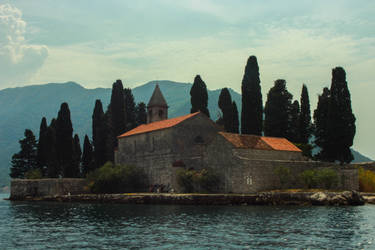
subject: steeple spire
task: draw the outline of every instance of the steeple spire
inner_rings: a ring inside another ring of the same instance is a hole
[[[168,106],[166,101],[160,89],[158,84],[156,84],[154,91],[151,97],[147,106],[148,111],[147,122],[148,123],[168,119]]]

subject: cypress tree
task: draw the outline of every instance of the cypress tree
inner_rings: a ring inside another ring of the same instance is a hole
[[[126,131],[126,116],[125,107],[124,92],[123,85],[121,80],[117,80],[117,81],[113,83],[112,89],[112,93],[109,108],[111,113],[112,113],[111,117],[111,121],[114,135],[113,140],[114,145],[117,146],[117,141],[116,136],[120,135]]]
[[[93,154],[93,149],[89,139],[87,135],[85,135],[83,147],[82,162],[82,175],[85,176],[90,172],[95,169],[94,165]]]
[[[139,102],[141,103],[138,103],[135,110],[136,110],[136,126],[138,126],[142,124],[146,124],[147,122],[147,117],[146,106],[144,102]]]
[[[63,177],[75,177],[74,170],[72,168],[73,158],[72,160],[73,152],[73,142],[72,137],[73,129],[71,120],[70,115],[70,111],[67,103],[62,103],[60,108],[56,122],[56,140],[58,159],[59,164],[62,170]]]
[[[37,155],[37,142],[34,135],[32,131],[27,128],[24,133],[25,138],[19,141],[21,149],[20,151],[12,156],[10,177],[15,178],[24,178],[26,173],[31,170],[34,170],[38,168]]]
[[[73,140],[73,157],[72,155],[73,160],[72,165],[72,169],[73,177],[77,177],[76,178],[81,176],[81,160],[82,152],[80,144],[79,136],[76,134],[75,133]]]
[[[259,72],[259,68],[256,56],[250,56],[247,61],[241,87],[242,93],[242,99],[241,122],[241,130],[242,134],[249,134],[262,135],[263,125],[263,109],[261,89],[260,83]]]
[[[210,117],[209,111],[207,107],[208,103],[208,97],[206,84],[204,82],[201,78],[200,75],[196,75],[194,82],[190,91],[191,101],[191,105],[192,105],[191,109],[191,113],[195,112],[200,111]]]
[[[136,127],[136,108],[135,104],[134,97],[130,88],[125,88],[124,91],[125,112],[126,122],[126,131],[128,131]]]
[[[48,145],[47,150],[47,156],[46,161],[47,165],[47,169],[46,173],[47,177],[52,178],[56,178],[60,176],[61,174],[61,168],[59,167],[59,163],[57,151],[56,140],[56,129],[55,131],[56,124],[56,120],[52,118],[50,125],[47,129],[46,136],[46,144]]]
[[[289,114],[290,116],[290,111],[292,96],[287,90],[286,85],[286,81],[282,79],[275,80],[275,82],[273,87],[269,90],[265,107],[265,117],[264,132],[266,136],[281,137],[288,138],[288,133],[290,121]]]
[[[41,121],[39,133],[39,137],[37,149],[37,157],[38,165],[44,175],[46,173],[47,167],[48,148],[49,146],[47,143],[47,130],[48,128],[47,124],[46,119],[44,116]]]
[[[227,88],[223,88],[221,91],[218,101],[218,105],[222,112],[223,116],[222,115],[223,119],[224,129],[226,132],[232,132],[233,128],[233,112],[232,101],[230,93],[228,89]]]
[[[102,166],[107,161],[106,157],[106,153],[107,133],[107,123],[103,109],[100,99],[96,100],[94,109],[92,117],[92,135],[94,152],[93,155],[95,168]]]
[[[232,123],[233,127],[231,132],[234,133],[239,133],[239,121],[237,105],[236,104],[234,100],[232,103],[232,115],[233,121]]]
[[[327,152],[326,154],[327,148],[328,129],[327,125],[328,113],[330,97],[330,91],[328,88],[324,88],[322,93],[318,98],[318,102],[317,107],[314,112],[314,119],[315,139],[315,143],[321,150],[319,154],[318,152],[317,158],[321,160],[326,160],[327,158]]]
[[[332,70],[332,81],[330,91],[331,96],[330,97],[327,122],[328,122],[327,128],[328,132],[327,144],[328,160],[331,161],[337,160],[341,163],[348,163],[353,160],[353,156],[349,148],[353,145],[353,140],[355,135],[356,129],[355,123],[356,119],[352,111],[350,94],[347,86],[345,70],[341,67],[337,67]]]
[[[106,129],[106,133],[105,142],[104,147],[105,145],[105,151],[104,158],[105,162],[104,163],[108,161],[113,162],[114,162],[114,151],[116,147],[114,143],[114,140],[118,141],[114,133],[114,129],[112,121],[113,121],[111,109],[108,109],[104,117]]]
[[[296,99],[291,105],[290,110],[290,115],[288,134],[287,139],[291,141],[292,142],[298,142],[300,141],[299,130],[300,109],[299,103]]]
[[[311,116],[310,107],[309,97],[307,88],[305,84],[303,84],[300,101],[301,101],[301,105],[299,123],[299,137],[300,135],[299,142],[305,144],[309,143],[309,138],[311,137],[312,131]]]

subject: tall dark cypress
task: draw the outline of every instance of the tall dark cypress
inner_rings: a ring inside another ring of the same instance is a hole
[[[111,109],[108,109],[104,117],[106,129],[105,146],[105,152],[104,156],[105,162],[110,161],[110,162],[114,162],[114,153],[116,146],[114,143],[114,140],[118,141],[115,135],[113,123],[112,124],[113,119],[112,117],[113,115]]]
[[[346,71],[341,67],[337,67],[332,70],[332,81],[330,91],[331,94],[329,104],[327,124],[328,132],[328,160],[332,161],[337,160],[341,163],[348,163],[352,161],[353,157],[350,148],[353,144],[353,140],[355,135],[356,129],[355,123],[356,119],[352,111],[350,94],[346,80]]]
[[[104,112],[103,111],[102,103],[99,99],[97,100],[96,100],[94,109],[92,117],[92,136],[93,144],[94,156],[93,156],[95,164],[94,164],[96,168],[101,166],[107,161],[106,156],[107,129],[107,123]]]
[[[235,101],[233,101],[232,104],[232,117],[233,121],[232,123],[233,127],[231,132],[234,133],[239,133],[239,118],[237,106]]]
[[[56,122],[56,140],[58,159],[59,164],[62,170],[63,177],[75,177],[73,168],[72,170],[73,154],[73,144],[72,137],[73,129],[71,120],[70,115],[70,111],[67,103],[63,102],[61,105]]]
[[[282,79],[275,80],[275,82],[273,87],[269,90],[265,107],[265,114],[264,133],[266,136],[281,137],[288,138],[288,132],[290,121],[289,117],[290,113],[291,101],[293,96],[287,90],[286,85],[286,81]]]
[[[218,105],[222,112],[223,116],[222,115],[223,119],[224,129],[226,132],[232,132],[233,128],[233,112],[232,101],[230,93],[228,89],[229,88],[223,88],[220,93],[220,95],[218,101]]]
[[[291,105],[290,110],[288,132],[288,134],[286,138],[291,141],[296,143],[300,141],[299,129],[300,109],[299,103],[296,99]]]
[[[312,131],[311,117],[310,106],[309,97],[307,88],[305,84],[303,84],[300,101],[301,102],[299,124],[299,135],[300,137],[299,142],[305,144],[309,143],[309,138],[311,137]]]
[[[126,131],[128,131],[136,127],[136,108],[135,104],[134,97],[130,88],[125,88],[124,91],[124,96],[125,110],[126,116],[125,114],[126,120]]]
[[[46,119],[44,116],[41,121],[39,133],[39,137],[37,149],[37,157],[38,165],[44,176],[46,173],[47,169],[47,165],[48,149],[49,145],[47,143],[47,131],[48,127],[47,124]]]
[[[87,135],[85,135],[83,147],[82,162],[82,174],[84,178],[89,172],[90,172],[95,169],[93,155],[93,149],[89,139]]]
[[[10,177],[15,178],[24,178],[26,173],[31,170],[34,170],[38,168],[37,155],[37,142],[34,135],[32,131],[27,128],[24,133],[25,138],[19,141],[21,150],[17,153],[12,156],[11,166]]]
[[[191,101],[191,113],[195,112],[200,111],[210,117],[209,111],[207,107],[208,103],[208,98],[207,89],[206,85],[199,75],[197,75],[194,80],[193,86],[192,87],[190,91]]]
[[[144,102],[141,102],[137,104],[136,109],[136,126],[138,126],[142,124],[146,124],[147,122],[147,117],[146,106]]]
[[[112,115],[111,114],[111,119],[113,130],[114,135],[113,142],[116,147],[117,145],[117,141],[116,136],[120,135],[126,131],[126,119],[125,105],[124,94],[123,85],[121,80],[118,80],[114,83],[113,84],[112,89],[112,93],[109,108]]]
[[[326,160],[328,155],[327,150],[328,150],[327,146],[328,134],[328,121],[327,123],[330,98],[330,91],[328,88],[324,88],[322,93],[318,98],[318,102],[317,107],[314,112],[314,123],[315,137],[315,141],[314,141],[317,146],[322,150],[318,153],[317,158],[321,160]]]
[[[57,152],[56,131],[56,119],[52,119],[51,123],[47,129],[46,136],[46,144],[48,145],[47,150],[47,159],[46,157],[47,167],[46,176],[50,178],[56,178],[60,176],[61,174],[61,169],[59,165],[59,161]]]
[[[249,56],[248,60],[246,65],[241,87],[242,93],[242,99],[241,122],[241,130],[242,134],[249,134],[262,135],[263,125],[263,109],[261,89],[260,83],[259,72],[259,68],[256,56]]]
[[[73,140],[73,154],[72,159],[73,157],[72,167],[73,177],[77,178],[80,177],[81,177],[81,160],[82,152],[80,144],[79,136],[76,134],[75,133]]]

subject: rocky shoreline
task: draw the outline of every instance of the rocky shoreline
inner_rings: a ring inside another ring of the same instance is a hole
[[[138,193],[116,194],[88,194],[68,195],[33,197],[28,196],[20,198],[14,197],[9,198],[13,201],[35,201],[70,202],[108,203],[127,204],[164,204],[187,205],[338,205],[364,205],[366,202],[375,204],[375,193],[368,196],[364,196],[358,192],[354,191],[334,192],[281,192],[261,192],[253,194],[181,194],[159,193]]]

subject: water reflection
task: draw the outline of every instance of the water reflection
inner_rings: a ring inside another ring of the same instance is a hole
[[[0,204],[0,218],[3,223],[0,227],[0,244],[1,248],[73,248],[93,248],[97,247],[106,248],[154,248],[158,247],[173,248],[317,248],[348,248],[369,247],[373,246],[373,236],[375,232],[375,206],[351,207],[314,207],[228,206],[176,206],[96,204],[61,203],[38,203],[6,202]]]

